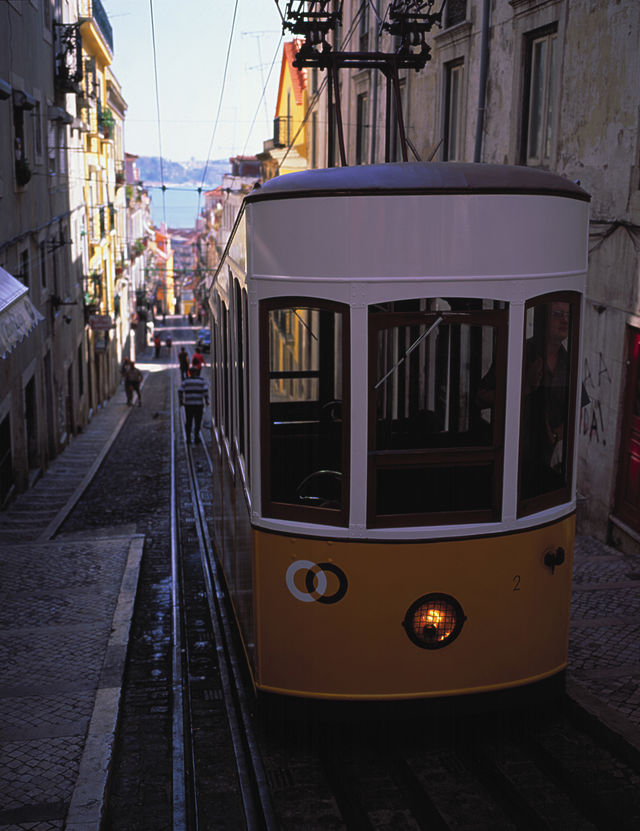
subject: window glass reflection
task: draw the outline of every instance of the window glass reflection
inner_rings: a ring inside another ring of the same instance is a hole
[[[568,452],[571,441],[569,424],[571,393],[573,384],[571,376],[572,342],[572,331],[574,324],[574,308],[571,302],[564,300],[555,300],[548,302],[539,302],[526,310],[526,335],[522,391],[520,495],[522,499],[539,496],[564,488],[569,485]]]

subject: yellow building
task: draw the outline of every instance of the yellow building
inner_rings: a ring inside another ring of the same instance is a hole
[[[294,68],[293,61],[302,44],[301,40],[295,39],[284,44],[274,124],[274,138],[264,149],[269,151],[272,160],[277,162],[277,173],[281,174],[303,170],[308,168],[307,145],[307,124],[305,120],[308,105],[307,84],[307,70]]]
[[[155,238],[149,241],[150,256],[149,261],[150,276],[153,287],[153,301],[156,314],[174,314],[175,305],[174,270],[174,255],[171,242],[171,237],[164,225],[159,229],[155,229]]]
[[[89,333],[89,364],[96,368],[91,383],[97,404],[111,395],[118,380],[117,370],[122,353],[123,337],[129,336],[117,325],[122,313],[122,299],[116,287],[116,265],[122,262],[123,228],[117,234],[116,203],[116,169],[122,170],[124,165],[123,122],[126,106],[116,80],[109,67],[113,59],[113,37],[110,23],[100,0],[80,0],[80,11],[83,64],[82,97],[80,101],[80,117],[84,127],[84,201],[86,208],[87,270],[84,281],[85,308]]]

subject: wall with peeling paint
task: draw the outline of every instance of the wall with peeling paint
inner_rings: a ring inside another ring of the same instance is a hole
[[[591,401],[580,414],[578,530],[640,553],[640,519],[635,540],[615,523],[615,495],[620,453],[621,408],[627,383],[626,356],[629,336],[640,324],[640,1],[634,0],[494,0],[490,4],[489,63],[480,161],[521,164],[527,39],[549,30],[556,31],[550,156],[545,166],[579,183],[591,194],[590,261],[584,315],[583,380]],[[433,56],[422,70],[400,73],[404,86],[404,114],[409,138],[421,158],[443,159],[447,65],[462,61],[465,75],[461,91],[462,161],[473,161],[477,127],[484,0],[466,0],[466,18],[447,28],[446,13],[442,30],[434,28],[427,38]],[[384,159],[385,84],[382,79],[376,88],[369,73],[341,74],[347,155],[351,164],[355,155],[355,91],[377,93],[377,121],[367,126],[376,139],[376,162]],[[344,0],[343,33],[349,33],[362,5],[359,0]],[[375,40],[372,33],[370,42],[389,52],[394,46],[386,33]],[[382,15],[389,2],[373,2]]]

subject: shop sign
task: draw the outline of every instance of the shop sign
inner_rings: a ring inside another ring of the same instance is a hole
[[[91,315],[89,318],[89,326],[94,331],[107,331],[112,328],[115,328],[115,324],[113,323],[110,315]]]

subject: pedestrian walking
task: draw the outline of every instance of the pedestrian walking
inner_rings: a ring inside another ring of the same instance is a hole
[[[134,362],[131,361],[125,377],[125,391],[127,399],[127,405],[130,406],[132,405],[133,392],[136,392],[138,406],[141,406],[141,391],[140,387],[143,376],[140,370],[136,367]]]
[[[184,346],[182,346],[178,354],[178,357],[181,375],[181,380],[184,380],[188,376],[189,372],[189,355],[186,350]]]
[[[192,367],[196,367],[197,369],[201,369],[205,363],[204,356],[196,346],[192,358]]]
[[[199,436],[205,402],[209,405],[208,388],[206,382],[200,375],[200,369],[191,365],[190,376],[184,379],[178,391],[180,406],[184,406],[185,412],[185,424],[186,442],[190,445],[192,429],[194,436],[194,444],[199,442]]]
[[[126,377],[126,375],[131,364],[130,357],[126,356],[123,361],[120,372],[123,383]]]
[[[161,342],[160,336],[156,333],[154,336],[154,338],[155,358],[160,358]]]
[[[165,342],[166,342],[167,350],[167,351],[170,356],[170,352],[172,344],[172,339],[171,335],[167,335]]]

